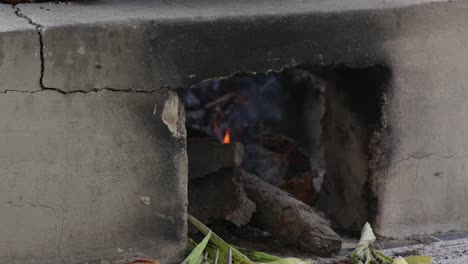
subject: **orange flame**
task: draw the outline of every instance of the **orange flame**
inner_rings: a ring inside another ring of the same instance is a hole
[[[226,130],[225,135],[223,139],[223,144],[229,144],[230,142],[230,134],[229,130]]]
[[[229,129],[227,129],[224,135],[224,137],[222,141],[222,144],[229,144],[231,140],[230,139],[230,134]],[[216,122],[214,122],[213,125],[213,129],[216,135],[219,135],[219,130],[218,126]]]

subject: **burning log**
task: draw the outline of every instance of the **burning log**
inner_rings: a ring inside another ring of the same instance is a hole
[[[189,179],[193,179],[200,178],[218,171],[225,168],[232,168],[237,167],[242,163],[243,147],[240,143],[223,144],[223,145],[212,142],[209,138],[190,138],[187,143],[189,162]],[[227,141],[226,136],[225,139]]]
[[[208,224],[218,220],[224,220],[229,221],[238,226],[244,225],[250,220],[252,215],[255,210],[255,204],[247,198],[246,194],[240,182],[240,173],[238,167],[242,160],[243,147],[240,143],[220,144],[213,142],[208,138],[193,138],[188,140],[189,172],[189,212],[203,222]]]
[[[243,185],[248,197],[256,204],[256,212],[253,219],[261,228],[270,233],[283,239],[289,243],[294,244],[302,250],[322,256],[329,256],[340,251],[342,242],[340,237],[331,229],[328,222],[309,206],[293,198],[287,193],[251,174],[243,172],[241,177]]]
[[[239,169],[223,169],[215,173],[202,178],[190,180],[189,185],[189,212],[197,218],[206,224],[211,223],[216,220],[226,220],[231,222],[238,226],[246,225],[250,220],[255,210],[255,205],[252,201],[248,199],[240,180],[241,173]]]

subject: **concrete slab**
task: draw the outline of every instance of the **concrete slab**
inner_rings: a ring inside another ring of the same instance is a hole
[[[20,11],[43,26],[44,85],[64,91],[87,91],[109,87],[118,90],[152,90],[159,87],[172,87],[187,86],[204,79],[229,75],[238,71],[261,72],[303,62],[321,65],[344,63],[352,67],[359,67],[379,64],[387,66],[392,71],[392,79],[387,96],[386,117],[387,130],[383,131],[385,148],[372,173],[373,190],[379,199],[377,208],[362,215],[340,218],[359,229],[365,221],[375,219],[374,225],[378,234],[398,237],[416,234],[465,229],[468,215],[465,204],[467,180],[465,176],[467,145],[463,135],[468,129],[460,123],[466,114],[466,96],[464,72],[468,70],[465,54],[468,41],[467,17],[468,5],[466,1],[445,2],[386,9],[366,9],[350,10],[332,1],[334,9],[323,1],[318,5],[291,0],[278,6],[278,16],[272,4],[268,8],[265,1],[254,2],[240,1],[221,6],[216,2],[203,1],[193,3],[177,2],[171,5],[154,2],[122,3],[114,5],[105,2],[83,5],[20,5]],[[333,206],[353,211],[344,198]],[[365,190],[367,181],[351,190]],[[391,2],[397,6],[403,5],[403,1]],[[367,7],[382,8],[368,3]]]
[[[0,263],[76,263],[97,259],[125,259],[127,264],[133,258],[157,258],[163,263],[175,263],[179,261],[185,248],[186,227],[187,181],[187,162],[185,150],[185,130],[183,118],[179,119],[177,96],[166,89],[151,93],[134,93],[107,91],[87,93],[62,94],[56,91],[44,91],[31,93],[9,92],[0,95],[0,178],[0,238]],[[175,125],[177,131],[171,132],[167,125]],[[161,115],[176,117],[163,120]]]
[[[15,11],[12,7],[12,5],[2,4],[0,4],[0,32],[18,31],[27,30],[32,30],[35,28],[23,19],[18,17],[14,12]]]
[[[14,9],[9,5],[0,4],[0,93],[8,89],[23,91],[31,91],[36,90],[39,86],[39,81],[41,69],[40,54],[39,56],[40,47],[38,35],[34,27],[29,24],[27,20],[20,18],[14,13]]]
[[[0,192],[0,218],[9,228],[1,231],[8,243],[0,244],[1,262],[12,262],[12,256],[23,262],[50,259],[49,263],[60,262],[62,257],[73,261],[91,257],[114,256],[119,248],[127,253],[131,247],[144,254],[152,245],[157,249],[151,252],[163,262],[173,261],[182,248],[185,205],[185,172],[171,169],[186,169],[184,146],[174,133],[179,127],[173,123],[167,129],[166,124],[180,117],[169,113],[162,122],[159,116],[169,95],[162,90],[154,94],[121,92],[112,90],[154,91],[162,87],[186,86],[204,79],[228,75],[238,71],[265,71],[303,62],[324,65],[342,62],[353,67],[381,64],[391,68],[392,78],[385,110],[384,151],[372,173],[373,190],[379,199],[374,226],[378,234],[398,237],[415,234],[468,228],[466,161],[468,146],[465,138],[468,128],[463,122],[468,112],[466,83],[468,38],[467,19],[468,3],[464,1],[407,6],[421,1],[279,1],[241,1],[211,1],[162,3],[149,1],[136,4],[103,2],[74,5],[19,5],[19,11],[41,26],[43,46],[37,33],[28,25],[3,46],[1,54],[5,57],[1,89],[34,91],[39,89],[40,51],[44,54],[44,86],[71,93],[65,95],[55,91],[27,93],[9,92],[0,95],[0,137],[3,141],[0,156],[1,179],[7,183]],[[144,192],[150,192],[158,203],[145,207],[138,202]],[[367,214],[351,221],[372,220],[374,215]],[[110,91],[94,94],[85,92],[106,88]],[[162,144],[170,144],[168,156]],[[333,206],[346,206],[346,200]],[[27,215],[23,208],[31,209]],[[364,185],[353,189],[364,189]]]
[[[422,255],[433,256],[433,264],[461,264],[468,263],[468,238],[463,238],[461,239],[451,240],[445,241],[441,241],[429,244],[423,244],[415,245],[383,250],[385,254],[393,257],[415,255]]]
[[[392,134],[385,143],[390,149],[387,162],[375,176],[380,202],[376,228],[381,235],[398,237],[414,234],[424,234],[468,229],[468,213],[466,201],[468,197],[468,180],[466,176],[468,144],[464,135],[468,132],[468,126],[463,122],[468,112],[468,98],[466,74],[468,63],[466,56],[459,56],[467,52],[468,32],[464,26],[468,21],[466,14],[468,7],[467,1],[456,5],[447,5],[445,9],[426,7],[405,9],[398,12],[398,22],[396,28],[388,31],[391,36],[382,44],[387,52],[393,75],[392,90],[389,95],[386,115],[388,127]]]
[[[323,12],[336,12],[393,8],[425,3],[446,2],[450,0],[356,0],[352,1],[342,0],[314,0],[310,1],[296,0],[257,0],[253,1],[243,0],[228,1],[218,0],[180,0],[166,1],[162,0],[150,1],[141,0],[137,1],[100,0],[86,3],[64,4],[27,4],[18,6],[24,13],[34,21],[47,27],[84,23],[115,22],[131,19],[160,20],[208,20],[247,17],[257,17],[273,15],[278,16],[283,16]]]
[[[326,22],[302,21],[303,15],[315,14],[319,17],[324,13],[369,9],[374,10],[433,1],[418,0],[412,1],[373,1],[363,0],[350,2],[341,0],[323,1],[301,1],[297,0],[279,1],[216,1],[198,0],[189,2],[185,1],[96,1],[79,4],[53,4],[17,5],[18,10],[37,24],[42,25],[43,34],[44,68],[43,86],[69,91],[98,89],[108,87],[121,90],[150,90],[156,87],[173,87],[186,86],[209,77],[224,75],[243,70],[252,71],[265,71],[271,68],[280,68],[295,61],[309,58],[299,53],[309,44],[316,41],[317,35],[306,35],[299,28],[284,32],[285,28],[295,26],[308,27]],[[280,44],[270,45],[278,42],[276,27],[283,28],[283,32],[293,38]],[[245,43],[248,38],[245,34],[257,37],[250,43]],[[346,27],[349,22],[341,20],[342,26]],[[222,58],[231,65],[216,61]],[[212,64],[200,67],[200,62]],[[290,20],[294,16],[301,19]],[[305,29],[311,33],[312,29]]]

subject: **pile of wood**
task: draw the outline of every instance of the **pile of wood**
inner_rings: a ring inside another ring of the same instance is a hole
[[[239,166],[242,160],[242,145],[235,143],[224,145],[213,143],[206,139],[190,139],[188,143],[189,169],[189,212],[199,219],[208,224],[220,220],[229,221],[238,226],[242,226],[252,222],[265,231],[302,250],[321,256],[329,256],[340,251],[342,242],[340,237],[332,230],[328,221],[312,207],[298,200],[290,194],[252,174],[242,170]]]

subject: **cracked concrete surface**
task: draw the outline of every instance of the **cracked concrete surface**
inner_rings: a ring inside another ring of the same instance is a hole
[[[467,132],[468,128],[463,121],[466,117],[468,106],[465,101],[467,97],[465,72],[467,63],[465,56],[458,56],[459,52],[465,52],[468,33],[462,26],[466,18],[465,13],[449,6],[448,13],[428,8],[424,10],[424,15],[433,19],[430,21],[409,12],[398,13],[400,27],[395,29],[393,38],[384,44],[392,54],[389,58],[393,74],[393,88],[390,96],[387,114],[391,134],[388,141],[392,146],[392,151],[387,156],[388,165],[375,176],[377,188],[380,197],[378,218],[375,227],[381,235],[395,237],[467,229],[468,212],[465,201],[468,197],[468,182],[466,176],[468,145],[464,136]]]
[[[24,14],[19,5],[12,5],[15,14],[18,18],[26,20],[28,23],[34,27],[37,33],[38,37],[38,45],[40,64],[40,72],[39,81],[40,90],[28,91],[28,92],[32,93],[45,90],[54,90],[64,94],[73,93],[80,93],[97,92],[102,90],[130,92],[135,92],[150,93],[162,88],[154,89],[146,89],[141,90],[128,87],[117,88],[107,87],[94,88],[92,85],[82,89],[82,84],[78,84],[78,88],[74,89],[67,90],[67,89],[51,87],[44,84],[45,68],[45,58],[44,33],[43,31],[45,30],[44,26],[36,22],[31,18]],[[25,92],[21,90],[4,89],[6,90],[0,91],[1,92],[5,93],[11,91]],[[77,72],[73,72],[74,75]],[[81,53],[80,49],[78,52]]]
[[[126,74],[128,81],[122,85],[113,87],[93,81],[87,84],[76,80],[78,85],[71,87],[50,86],[44,82],[46,60],[44,38],[48,29],[24,14],[19,6],[8,6],[8,12],[0,5],[0,11],[10,14],[8,18],[22,25],[13,27],[11,32],[0,32],[0,78],[0,127],[2,151],[0,151],[0,180],[8,183],[0,187],[0,237],[0,263],[76,263],[93,259],[107,259],[153,258],[157,256],[163,262],[176,262],[185,248],[186,178],[185,127],[178,125],[172,130],[161,120],[163,106],[169,98],[176,110],[174,124],[184,123],[178,104],[170,95],[175,92],[161,86],[143,87],[134,81],[136,77]],[[140,201],[142,195],[149,197],[153,203],[143,205]],[[166,116],[174,109],[165,109]]]
[[[58,241],[57,245],[56,255],[63,263],[67,262],[63,258],[61,252],[62,254],[62,250],[63,230],[65,220],[64,213],[64,209],[60,207],[60,216],[57,212],[57,211],[55,207],[51,205],[41,204],[35,204],[30,202],[26,202],[22,201],[21,203],[16,203],[12,201],[8,201],[0,203],[0,208],[4,206],[9,206],[19,208],[23,208],[27,206],[29,206],[37,208],[43,208],[49,210],[51,210],[56,219],[62,223],[57,227],[55,228],[59,230],[58,237]],[[8,213],[8,210],[2,210],[3,213]]]
[[[186,195],[186,172],[185,133],[181,114],[163,114],[171,88],[190,85],[202,80],[243,71],[261,72],[303,62],[325,65],[341,62],[353,67],[382,64],[392,69],[392,84],[387,111],[389,131],[385,131],[385,141],[392,146],[391,153],[384,153],[386,165],[372,177],[379,200],[375,231],[382,235],[399,237],[412,234],[468,228],[468,211],[464,202],[468,197],[468,182],[466,176],[468,144],[465,138],[468,128],[463,122],[468,111],[466,86],[467,54],[468,30],[465,26],[468,3],[464,0],[407,6],[426,1],[350,1],[339,0],[321,1],[275,0],[278,6],[268,1],[230,1],[225,6],[214,0],[195,0],[189,5],[184,1],[173,1],[169,4],[158,1],[115,3],[111,6],[109,1],[67,5],[42,4],[10,6],[0,4],[0,174],[0,223],[0,262],[5,263],[74,263],[104,256],[111,258],[151,255],[164,263],[177,261],[184,247]],[[143,196],[151,198],[148,206],[140,201]],[[168,109],[177,109],[168,103]]]
[[[76,86],[52,86],[45,82],[47,60],[62,63],[60,59],[51,56],[52,51],[44,46],[48,28],[36,22],[22,11],[21,6],[8,6],[10,13],[9,19],[23,22],[24,31],[12,31],[12,41],[0,41],[0,75],[3,79],[0,85],[0,127],[2,150],[0,154],[0,179],[9,183],[0,188],[0,209],[1,237],[6,237],[0,243],[0,262],[17,263],[76,263],[93,259],[107,258],[117,263],[132,257],[151,258],[157,256],[160,261],[172,263],[179,260],[185,247],[186,223],[186,177],[185,130],[183,113],[178,109],[163,109],[168,100],[174,105],[173,91],[163,86],[143,86],[138,83],[138,73],[146,64],[135,70],[137,76],[125,73],[126,82],[115,87],[100,83],[95,79],[87,83],[76,80]],[[30,53],[15,49],[14,41],[23,42],[26,38],[35,45],[26,46]],[[140,196],[149,197],[153,203],[142,205]],[[161,116],[171,116],[170,124]],[[79,64],[76,69],[86,68],[84,64]],[[168,112],[176,110],[175,116]],[[0,4],[0,11],[5,11]]]
[[[203,43],[191,38],[200,36],[204,24],[228,19],[252,21],[272,16],[283,17],[327,12],[331,13],[360,10],[376,10],[401,7],[424,3],[442,2],[446,0],[378,1],[360,0],[351,2],[342,0],[314,1],[305,2],[296,0],[278,1],[274,4],[264,0],[252,2],[243,0],[229,2],[200,0],[194,1],[188,4],[184,1],[173,1],[169,3],[162,1],[141,1],[135,2],[106,0],[83,4],[60,5],[54,4],[21,4],[14,7],[16,14],[36,28],[39,35],[41,64],[40,86],[65,91],[100,89],[107,87],[118,90],[127,90],[131,89],[150,90],[161,87],[173,87],[186,86],[207,78],[244,70],[251,71],[265,71],[271,68],[280,68],[286,64],[300,62],[301,58],[299,54],[288,52],[284,49],[278,54],[273,50],[269,51],[269,56],[259,55],[260,63],[238,58],[233,60],[231,67],[220,67],[219,63],[214,62],[213,68],[218,70],[210,71],[197,67],[198,59],[188,64],[179,57],[183,53],[187,53],[185,58],[196,57],[218,57],[216,53],[226,54],[226,48],[218,51],[210,49],[204,50]],[[199,28],[192,28],[190,33],[184,31],[183,24],[199,24]],[[238,43],[238,49],[246,46],[237,40],[228,40],[227,46]],[[196,50],[188,50],[184,42],[192,42]],[[128,60],[123,63],[116,59],[116,54]],[[225,41],[220,39],[219,47],[226,47]],[[173,24],[181,24],[182,28],[174,28]],[[212,32],[212,36],[219,36],[219,32]],[[229,30],[234,30],[228,25],[222,25]],[[129,77],[128,72],[135,73]],[[242,54],[236,51],[233,55]],[[201,55],[191,54],[193,51]]]
[[[49,90],[36,93],[26,93],[10,92],[0,95],[0,145],[0,179],[6,183],[0,186],[0,219],[2,226],[0,233],[0,250],[0,262],[5,263],[76,263],[85,260],[138,254],[150,258],[157,256],[167,262],[177,261],[184,248],[186,192],[186,178],[185,131],[177,131],[182,137],[176,138],[161,120],[162,108],[154,114],[154,104],[164,105],[171,91],[165,89],[157,92],[147,93],[132,93],[103,90],[98,92],[64,94]],[[142,196],[149,196],[152,202],[144,205],[140,200]],[[125,252],[116,252],[118,247]]]
[[[42,10],[33,5],[23,5],[25,10],[35,21],[46,26],[60,25],[79,24],[126,21],[130,19],[175,20],[205,20],[246,17],[277,16],[316,13],[326,13],[365,10],[372,10],[410,6],[425,3],[445,2],[449,0],[355,0],[351,2],[344,0],[329,0],[325,1],[317,0],[306,1],[298,0],[257,0],[253,2],[246,0],[227,1],[219,0],[201,0],[143,1],[100,0],[86,5],[62,5],[44,4]]]
[[[7,5],[0,5],[0,32],[1,36],[0,41],[0,93],[6,89],[11,89],[23,91],[29,91],[36,88],[35,85],[40,75],[39,45],[37,35],[34,28],[16,15],[11,7]]]
[[[39,24],[35,22],[30,18],[26,15],[22,13],[20,8],[16,5],[12,5],[12,9],[13,9],[15,14],[20,18],[26,20],[31,25],[35,27],[38,36],[39,48],[38,46],[39,51],[40,67],[40,71],[39,84],[41,88],[42,89],[46,87],[43,85],[44,71],[44,45],[43,40],[42,25]]]
[[[10,5],[0,4],[0,32],[22,31],[32,29],[32,27],[16,16],[12,10]]]
[[[436,238],[437,242],[426,244],[421,244],[406,246],[383,250],[385,254],[395,258],[399,256],[418,255],[422,255],[433,256],[433,264],[464,264],[468,262],[468,239],[466,236],[455,239],[445,240],[441,240]]]

